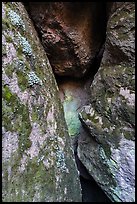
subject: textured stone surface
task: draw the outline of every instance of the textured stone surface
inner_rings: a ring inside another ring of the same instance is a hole
[[[74,202],[81,201],[81,191],[76,168],[74,160],[67,128],[64,117],[63,110],[59,97],[57,85],[54,78],[51,67],[33,26],[23,5],[19,2],[8,2],[2,4],[2,84],[2,169],[2,192],[3,202],[68,202],[66,201]]]
[[[49,59],[55,73],[62,76],[64,75],[66,76],[81,77],[90,69],[95,69],[92,66],[95,57],[98,53],[104,41],[106,25],[106,18],[105,3],[97,2],[49,2],[31,2],[27,5],[28,11],[34,22],[40,34],[41,39],[43,44],[46,51],[49,55]]]
[[[88,132],[90,136],[84,141],[79,139],[78,148],[78,156],[93,177],[110,198],[113,202],[135,202],[135,128],[135,69],[134,65],[135,53],[135,39],[134,35],[135,21],[135,10],[134,3],[127,2],[118,7],[115,12],[111,16],[108,23],[105,50],[100,68],[95,77],[91,86],[91,100],[89,104],[83,107],[79,115],[81,122]]]

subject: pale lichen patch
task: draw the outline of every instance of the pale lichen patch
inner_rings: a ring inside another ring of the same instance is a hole
[[[125,99],[129,100],[128,101],[128,105],[134,106],[135,102],[135,94],[134,93],[130,93],[130,89],[129,91],[126,86],[125,90],[122,86],[120,89],[120,93],[119,94],[125,97]]]
[[[134,141],[125,139],[123,135],[123,138],[121,139],[119,144],[120,144],[118,149],[111,148],[111,156],[116,163],[118,164],[118,168],[116,170],[116,179],[117,183],[121,190],[121,192],[125,200],[126,200],[127,194],[130,193],[132,198],[134,199],[135,189],[135,180],[134,182],[135,174],[135,145]]]
[[[2,153],[3,161],[11,160],[10,159],[13,153],[17,153],[16,152],[18,148],[18,141],[19,143],[18,138],[18,134],[16,132],[4,131],[4,130],[3,128],[3,133],[2,148]]]
[[[58,151],[57,149],[56,155],[57,159],[56,163],[57,167],[58,168],[62,171],[68,172],[67,171],[67,167],[66,166],[64,153],[60,148]]]
[[[18,27],[21,27],[25,32],[25,23],[24,25],[23,21],[19,15],[14,11],[10,9],[8,13],[8,16],[12,24]]]
[[[32,143],[31,147],[25,152],[29,155],[30,155],[30,159],[34,159],[33,158],[38,156],[40,149],[41,148],[46,137],[46,135],[43,135],[40,128],[39,123],[38,125],[35,121],[35,123],[33,123],[32,130],[30,135],[29,138]]]
[[[65,186],[64,190],[64,194],[67,194],[67,188]]]
[[[103,118],[99,116],[95,116],[95,119],[98,119],[99,124],[102,126],[103,124],[102,119]]]
[[[35,72],[32,71],[28,73],[28,82],[30,86],[34,86],[35,84],[38,85],[42,85],[42,80],[37,76]]]
[[[55,120],[54,121],[54,117],[55,109],[53,105],[52,105],[48,112],[47,117],[46,115],[48,124],[47,127],[47,133],[48,131],[50,135],[53,136],[56,134],[57,133],[55,133],[57,128],[57,124]]]
[[[6,43],[6,57],[3,58],[3,65],[10,64],[11,64],[16,57],[17,55],[16,50],[13,44],[14,43]]]
[[[40,193],[41,185],[37,184],[34,188],[35,188],[35,192],[32,202],[39,202],[40,200],[41,194]]]
[[[47,170],[53,166],[54,164],[53,160],[50,158],[49,159],[47,158],[43,160],[43,163],[45,167]]]
[[[23,155],[23,157],[21,159],[20,163],[21,163],[19,167],[19,172],[22,173],[23,173],[27,164],[27,155]]]
[[[2,17],[4,20],[6,13],[6,8],[3,2],[2,5]]]
[[[29,56],[32,56],[33,55],[33,51],[31,46],[27,39],[24,37],[18,32],[18,33],[17,37],[20,44],[22,48],[23,53]]]
[[[107,98],[108,103],[110,104],[112,100],[111,98]]]

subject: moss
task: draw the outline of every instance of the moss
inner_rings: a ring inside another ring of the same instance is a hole
[[[38,117],[39,119],[38,114],[35,110],[34,112],[34,108],[33,108],[31,116],[33,122],[38,121]]]
[[[23,74],[21,70],[17,70],[16,74],[17,73],[18,80],[18,84],[22,91],[25,91],[28,86],[29,88],[28,80],[24,73]]]
[[[19,44],[17,48],[16,46],[17,54],[17,56],[20,57],[22,56],[22,48]]]
[[[103,148],[101,146],[99,149],[99,153],[98,151],[102,165],[102,171],[107,172],[107,176],[104,174],[102,175],[106,176],[106,180],[107,184],[106,182],[107,185],[113,187],[111,186],[116,187],[117,185],[116,181],[113,177],[114,174],[115,176],[115,172],[111,172],[113,171],[112,165],[113,166],[112,162],[110,161],[113,161],[107,158],[109,157],[107,157],[105,152]]]
[[[6,41],[6,42],[11,43],[13,42],[12,37],[8,35],[5,35]]]
[[[9,29],[11,29],[11,25],[9,20],[7,19],[9,18],[2,18],[2,25],[3,31]]]
[[[2,45],[2,56],[6,55],[7,53],[6,46],[4,45]]]
[[[124,131],[123,133],[124,137],[128,140],[135,140],[133,133],[133,132],[128,131]]]
[[[11,122],[13,118],[12,111],[11,107],[7,106],[7,105],[3,99],[2,104],[2,126],[5,127],[6,130],[12,132],[14,130],[13,125]]]
[[[106,142],[102,144],[105,154],[108,159],[110,159],[111,155],[111,150],[110,145]]]
[[[53,198],[54,189],[55,183],[55,174],[53,169],[50,169],[50,171],[45,172],[45,168],[42,162],[39,163],[39,165],[37,164],[36,159],[31,160],[33,161],[29,161],[29,162],[24,173],[24,176],[22,177],[23,181],[23,189],[25,190],[26,196],[24,196],[24,200],[27,201],[32,201],[34,198],[35,195],[35,201],[41,201],[45,202],[46,198],[47,195]],[[40,198],[37,198],[34,193],[39,194]],[[18,186],[20,189],[20,185],[18,182]],[[35,186],[35,188],[32,188],[32,186]],[[45,194],[46,191],[46,196]],[[29,186],[28,184],[29,182]],[[37,187],[39,188],[36,188]],[[42,200],[39,200],[40,199]]]
[[[36,74],[37,73],[38,78],[43,79],[44,79],[45,75],[44,77],[43,70],[43,68],[42,68],[40,63],[38,67],[38,64],[34,66],[34,70]],[[48,80],[48,79],[47,78],[47,80]]]
[[[8,189],[6,189],[8,192],[9,197],[6,195],[4,199],[7,199],[8,202],[34,202],[38,201],[43,202],[46,200],[46,196],[54,197],[53,196],[54,190],[55,176],[53,169],[50,169],[50,172],[47,171],[46,173],[45,168],[42,162],[38,164],[37,162],[37,158],[33,158],[35,159],[29,160],[27,161],[25,170],[24,170],[23,174],[19,174],[18,171],[18,165],[16,165],[17,163],[14,165],[14,169],[11,170],[14,172],[14,177],[12,177],[8,183]],[[8,175],[4,175],[6,179],[7,177],[8,179]],[[20,187],[21,185],[21,189]],[[45,193],[46,191],[46,195]]]
[[[14,64],[12,63],[10,64],[8,63],[5,68],[5,72],[8,77],[11,78],[13,76],[14,68]]]
[[[12,92],[11,94],[10,90],[8,86],[4,86],[6,87],[2,90],[4,90],[3,94],[3,98],[7,101],[8,101],[9,103],[12,96]]]
[[[20,103],[20,102],[16,94],[11,93],[10,88],[9,90],[8,86],[5,86],[3,89],[3,98],[5,101],[5,107],[3,110],[3,123],[6,129],[8,128],[8,130],[12,131],[16,131],[19,135],[19,149],[21,152],[22,153],[23,151],[31,146],[31,140],[30,142],[29,137],[31,130],[31,126],[29,118],[29,112],[28,107]],[[10,109],[10,113],[7,113],[7,107],[11,108]],[[14,124],[11,125],[11,121],[14,121]],[[14,120],[13,118],[14,115]]]

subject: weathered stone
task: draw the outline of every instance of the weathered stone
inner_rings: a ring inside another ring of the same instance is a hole
[[[101,47],[104,42],[105,38],[106,24],[106,6],[104,2],[69,2],[30,2],[25,4],[28,9],[28,11],[33,20],[40,35],[43,44],[46,51],[49,55],[49,59],[53,69],[55,73],[62,76],[64,75],[66,76],[81,77],[86,74],[89,69],[93,69],[96,67],[92,67],[93,62]]]
[[[72,151],[66,123],[64,118],[63,109],[59,97],[58,88],[50,65],[33,25],[23,5],[19,2],[6,2],[2,4],[2,56],[3,63],[2,82],[2,156],[2,192],[3,202],[68,202],[66,201],[74,202],[81,201],[81,192],[80,185]]]
[[[135,8],[134,3],[129,2],[121,5],[111,16],[108,23],[106,44],[101,65],[95,77],[91,86],[91,101],[89,105],[83,107],[79,115],[80,119],[82,123],[89,133],[89,137],[86,142],[79,141],[78,146],[78,156],[89,172],[114,203],[115,202],[135,202],[135,128],[135,66],[134,68],[135,60],[135,53],[134,44],[135,40],[134,36],[135,20]]]

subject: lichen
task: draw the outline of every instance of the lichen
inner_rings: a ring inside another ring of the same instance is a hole
[[[24,25],[23,21],[19,15],[14,11],[10,9],[8,13],[8,16],[11,22],[14,26],[21,27],[24,31],[25,29],[25,23]]]
[[[28,56],[32,56],[33,54],[33,52],[30,44],[26,38],[24,37],[19,33],[18,32],[18,37],[17,35],[20,44],[22,48],[23,53],[27,55]]]
[[[35,74],[36,73],[32,71],[28,73],[28,78],[29,76],[28,82],[30,86],[34,86],[35,84],[38,85],[42,85],[42,80],[38,79],[40,78]]]
[[[68,172],[66,165],[65,160],[64,152],[62,150],[58,149],[56,152],[56,158],[57,156],[56,162],[57,168],[59,168],[62,172],[66,171],[64,172]]]

